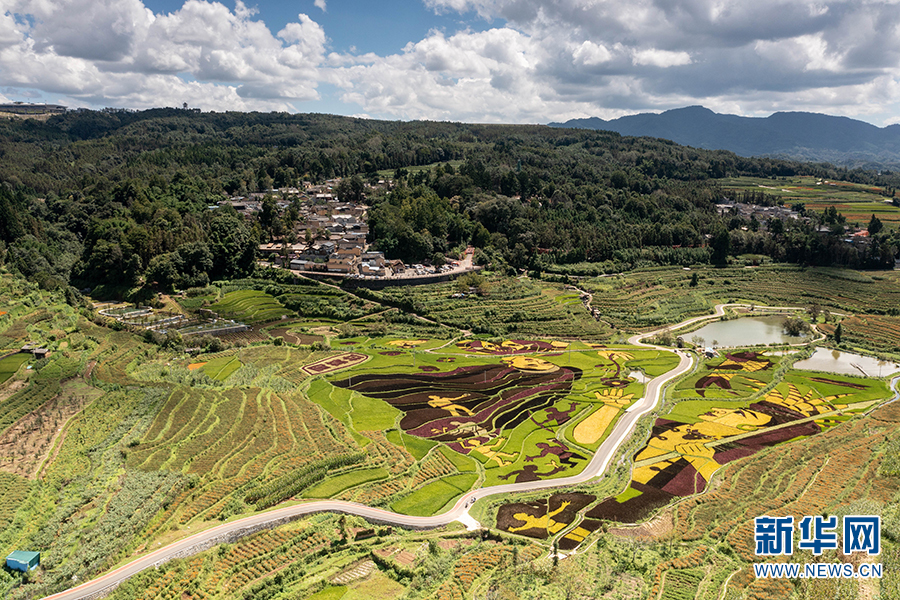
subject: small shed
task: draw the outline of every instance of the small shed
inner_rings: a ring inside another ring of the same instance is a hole
[[[16,550],[6,557],[6,564],[8,568],[26,572],[35,568],[40,565],[40,552],[24,551]]]

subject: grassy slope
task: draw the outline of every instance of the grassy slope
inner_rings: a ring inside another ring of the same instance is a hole
[[[9,303],[14,317],[0,317],[0,342],[11,348],[25,338],[49,341],[50,334],[58,340],[52,349],[60,356],[41,366],[45,377],[52,380],[83,371],[89,360],[100,360],[93,374],[103,382],[132,387],[116,390],[112,388],[71,422],[58,457],[53,461],[47,473],[48,486],[31,484],[20,478],[0,476],[0,489],[7,489],[14,511],[0,511],[0,526],[9,523],[0,533],[0,544],[7,548],[33,541],[50,549],[46,552],[62,565],[69,564],[72,548],[86,548],[79,556],[94,557],[101,562],[75,567],[81,577],[120,557],[126,549],[143,540],[174,533],[186,526],[179,520],[198,508],[224,511],[231,501],[217,479],[203,480],[191,491],[180,492],[181,476],[127,465],[124,454],[152,457],[154,448],[145,445],[157,439],[164,456],[151,459],[175,471],[190,470],[197,460],[191,448],[202,446],[200,435],[213,433],[215,418],[233,411],[209,411],[209,407],[223,401],[224,387],[218,382],[201,382],[195,389],[174,384],[178,367],[168,367],[160,388],[149,387],[150,379],[140,384],[130,376],[135,365],[155,361],[157,350],[135,340],[130,334],[111,332],[82,321],[63,305],[49,305],[43,314],[20,304]],[[818,495],[806,498],[811,501],[821,497],[830,502],[823,510],[838,512],[845,505],[854,506],[854,502],[874,501],[887,508],[897,488],[895,478],[876,476],[877,468],[885,449],[884,442],[895,424],[875,414],[876,420],[853,421],[818,436],[767,451],[760,473],[741,472],[733,476],[731,470],[756,460],[740,461],[723,469],[722,478],[727,477],[724,496],[716,496],[714,522],[708,521],[700,500],[684,502],[689,514],[683,528],[680,520],[676,523],[677,535],[688,544],[681,552],[685,554],[699,543],[708,545],[727,544],[739,555],[742,549],[743,525],[724,522],[734,514],[742,514],[747,518],[754,509],[742,513],[727,502],[764,502],[774,488],[782,505],[790,502],[790,497],[782,493],[778,482],[811,481],[803,468],[815,468],[810,473],[822,472],[812,484],[823,478],[830,485],[837,480],[838,486],[815,488]],[[278,424],[287,423],[291,416],[317,414],[314,404],[301,405],[302,397],[294,399],[296,408],[291,405],[290,398],[266,388],[253,391],[246,389],[232,395],[237,413],[257,435],[258,444],[236,445],[231,456],[223,454],[214,463],[218,473],[234,472],[234,482],[255,471],[272,477],[290,467],[285,460],[280,465],[274,458],[277,446],[264,446],[273,439],[285,441],[289,438],[277,436]],[[397,414],[390,411],[372,411],[377,406],[317,379],[311,386],[310,394],[329,408],[327,412],[335,417],[323,416],[323,427],[341,432],[340,420],[355,427],[382,427]],[[620,581],[632,581],[632,587],[649,589],[656,565],[664,565],[664,547],[642,546],[638,557],[630,550],[615,555],[618,541],[608,536],[603,538],[603,553],[612,553],[606,565],[619,565],[613,568],[605,567],[592,571],[615,586]],[[427,512],[439,510],[475,481],[474,461],[441,448],[440,452],[463,473],[428,482],[394,505]],[[269,559],[276,560],[271,569],[282,569],[291,556],[302,557],[316,574],[306,579],[284,579],[285,585],[331,577],[343,567],[337,564],[350,565],[357,557],[337,551],[325,558],[316,556],[314,549],[332,543],[327,540],[313,542],[298,554],[286,546],[271,546]],[[817,270],[814,277],[834,282],[852,282],[834,286],[835,293],[846,301],[877,303],[891,298],[892,274],[883,274],[884,280],[862,275],[854,279],[846,273]],[[295,359],[287,348],[258,347],[249,349],[239,360],[253,369],[285,373]],[[471,363],[455,353],[458,362],[451,364],[437,362],[436,357],[417,354],[413,365],[413,355],[405,350],[404,355],[395,359],[379,354],[363,367],[378,370],[397,369],[397,361],[403,364],[401,371],[416,372],[419,366],[432,365],[444,370]],[[719,587],[730,572],[742,564],[738,559],[716,552],[705,557],[703,565],[709,579],[699,584],[700,594],[716,580]],[[377,465],[365,464],[358,469],[326,480],[330,494],[361,483],[370,475],[388,476]],[[190,576],[192,563],[186,561],[172,566],[183,570],[168,585],[174,590],[213,575],[218,569],[198,562],[199,576]],[[417,459],[423,459],[431,448],[430,443],[392,431],[387,438],[399,447],[404,447]],[[586,351],[552,359],[561,363],[588,367],[602,362],[583,346],[578,346]],[[241,597],[254,585],[274,578],[260,580],[253,578],[233,580],[235,584],[228,592],[222,591],[222,598]],[[464,581],[451,574],[461,563],[463,554],[450,559],[429,589],[433,592],[441,581]],[[514,573],[508,573],[494,583],[504,589],[516,589],[519,596],[527,587],[543,584],[517,582]],[[689,402],[675,407],[683,420],[688,420],[707,408],[700,403]],[[255,571],[262,560],[225,573],[225,578],[236,578]],[[100,501],[79,513],[80,499],[87,492]],[[802,454],[780,455],[800,444],[817,444],[820,438],[828,444],[805,447]],[[560,295],[552,300],[559,306],[577,308],[571,298]],[[859,394],[869,397],[883,396],[885,388],[876,386]],[[682,289],[674,284],[684,273],[671,270],[666,274],[675,291]],[[557,591],[567,580],[551,577],[544,583]],[[159,360],[151,365],[161,375],[161,365],[172,360],[172,356],[160,355]],[[148,574],[148,586],[175,570]],[[94,537],[110,527],[124,534],[117,537]],[[748,490],[734,485],[747,481],[769,482]],[[800,384],[809,374],[790,373],[787,380]],[[530,451],[534,444],[526,441],[531,433],[523,431],[522,449]],[[478,589],[458,582],[467,598]],[[789,295],[789,291],[761,289],[757,293]],[[273,377],[257,377],[251,381],[275,385]],[[314,522],[304,527],[329,529],[328,524]],[[694,523],[703,523],[700,538],[695,537]],[[343,443],[353,444],[348,436],[356,433],[345,429]],[[736,593],[729,597],[740,598],[750,592],[736,588]],[[131,497],[144,503],[139,511],[133,507]],[[678,569],[673,567],[670,582],[678,581]],[[853,289],[854,285],[870,292],[870,298]],[[590,392],[590,380],[586,380],[580,390]],[[773,463],[787,475],[776,475],[772,468]],[[712,286],[701,282],[703,298],[711,299],[703,285]],[[816,463],[822,457],[831,457],[828,464]],[[664,364],[643,369],[650,374]],[[123,589],[120,597],[137,597]],[[163,501],[172,500],[168,510],[163,510]],[[818,505],[796,510],[821,510]],[[654,359],[649,356],[634,359],[638,362]],[[478,558],[478,565],[487,565],[486,558]],[[831,393],[831,386],[825,385],[822,393]],[[159,420],[156,413],[161,409],[165,419]],[[893,547],[889,540],[887,562]],[[20,293],[36,294],[25,287]],[[61,341],[66,341],[69,347],[59,348]],[[163,409],[167,402],[173,402],[171,409]],[[141,520],[154,515],[159,516],[151,521]],[[258,570],[263,577],[271,571]],[[854,466],[861,456],[866,461]],[[591,565],[579,563],[586,571]],[[577,557],[574,561],[585,561],[586,557]],[[56,570],[45,576],[52,579]],[[565,409],[566,401],[556,407]],[[230,358],[222,366],[233,364]],[[379,350],[389,350],[382,343]],[[124,516],[123,522],[112,520]],[[495,303],[488,310],[502,305]],[[255,416],[250,420],[251,407]]]

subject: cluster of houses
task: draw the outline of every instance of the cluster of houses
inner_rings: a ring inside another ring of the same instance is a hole
[[[326,272],[339,275],[354,276],[387,277],[406,267],[399,261],[387,261],[382,252],[369,251],[366,241],[369,231],[366,214],[369,207],[362,203],[340,201],[333,191],[340,180],[330,180],[321,185],[304,184],[303,190],[296,188],[286,188],[266,193],[252,193],[247,197],[235,197],[222,203],[229,203],[240,212],[250,214],[260,211],[263,198],[278,194],[278,210],[285,210],[299,197],[301,208],[300,217],[294,231],[294,237],[300,241],[291,244],[284,240],[259,245],[259,253],[263,258],[277,266],[305,272]],[[378,185],[388,185],[382,181]]]
[[[755,218],[762,230],[766,230],[771,219],[776,219],[786,222],[793,220],[809,220],[808,216],[802,216],[787,206],[778,205],[774,206],[765,206],[735,202],[724,202],[716,205],[717,210],[721,216],[734,215],[748,220]],[[843,241],[857,245],[865,245],[869,243],[869,233],[867,229],[861,228],[848,227]],[[829,226],[821,223],[818,227],[818,232],[822,234],[830,234],[833,229]],[[745,225],[742,230],[748,230]]]

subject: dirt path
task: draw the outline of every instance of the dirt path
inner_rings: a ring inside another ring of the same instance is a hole
[[[603,324],[612,329],[615,329],[611,323],[601,318],[599,310],[591,306],[593,299],[593,295],[588,291],[578,287],[570,285],[568,287],[581,293],[580,299],[583,306],[596,321]]]

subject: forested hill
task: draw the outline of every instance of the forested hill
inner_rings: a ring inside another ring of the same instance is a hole
[[[199,285],[211,279],[240,276],[253,269],[256,244],[282,232],[291,237],[298,211],[245,219],[230,209],[208,209],[223,198],[341,177],[354,184],[337,187],[339,194],[357,194],[365,181],[376,181],[387,173],[397,180],[391,192],[369,190],[370,240],[390,257],[425,261],[472,244],[484,250],[484,259],[506,268],[548,269],[553,265],[589,261],[619,270],[640,264],[672,264],[728,261],[728,257],[750,251],[793,262],[876,267],[892,264],[897,242],[885,231],[870,245],[858,250],[841,243],[842,223],[837,215],[799,219],[770,231],[734,214],[723,215],[714,206],[725,198],[715,178],[747,174],[772,178],[802,174],[895,187],[897,176],[776,160],[743,158],[728,152],[691,149],[657,139],[623,137],[616,133],[531,126],[479,125],[436,122],[389,122],[321,115],[202,113],[163,109],[132,113],[71,112],[48,120],[0,121],[0,260],[48,285],[142,284],[164,267],[181,269],[178,280]],[[833,226],[833,236],[815,233],[821,222]],[[737,200],[772,202],[760,195]]]
[[[826,161],[843,166],[896,167],[900,162],[900,124],[881,128],[855,119],[803,112],[779,112],[765,118],[754,118],[716,113],[699,105],[654,114],[646,113],[627,116],[607,121],[599,118],[575,119],[562,123],[551,123],[550,127],[581,128],[610,131],[632,136],[648,136],[672,140],[680,144],[707,149],[726,149],[742,156],[776,156],[803,161]]]

